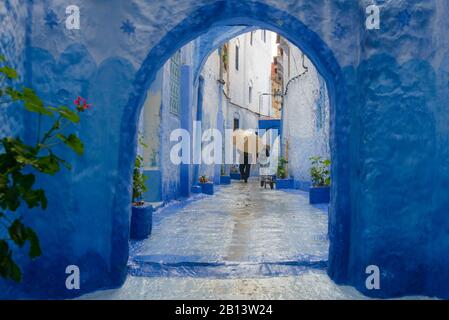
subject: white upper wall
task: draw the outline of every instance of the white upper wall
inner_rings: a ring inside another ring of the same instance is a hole
[[[283,68],[283,78],[284,86],[287,86],[288,82],[292,79],[305,72],[307,67],[312,66],[313,70],[314,69],[313,65],[307,57],[294,45],[284,38],[283,37],[280,46],[283,51],[283,55],[281,60]]]
[[[249,109],[255,112],[259,112],[259,98],[262,93],[271,93],[271,64],[273,60],[273,44],[276,40],[276,34],[270,31],[261,30],[257,30],[252,32],[243,34],[229,41],[229,94],[232,102],[238,105]],[[268,115],[271,111],[271,96],[265,96],[262,101],[261,110],[261,114]],[[238,70],[236,58],[237,46],[239,51]],[[248,89],[252,86],[252,90]]]

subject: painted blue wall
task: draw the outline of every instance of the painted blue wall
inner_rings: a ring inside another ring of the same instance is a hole
[[[26,1],[13,1],[5,0],[0,6],[0,54],[7,60],[9,64],[16,69],[20,76],[22,81],[26,81],[25,75],[27,47],[27,43],[29,39],[27,36],[27,26],[26,22],[29,17],[28,7]],[[0,137],[11,134],[19,133],[23,128],[23,115],[19,112],[17,112],[17,108],[7,108],[7,104],[4,99],[0,99]],[[2,86],[7,84],[2,82]]]
[[[331,100],[331,145],[333,181],[329,231],[330,241],[329,274],[336,282],[352,285],[369,295],[383,297],[422,294],[449,298],[449,238],[448,231],[449,143],[448,102],[449,94],[449,40],[447,36],[449,5],[447,1],[419,0],[375,1],[382,6],[382,30],[368,32],[364,27],[364,8],[373,1],[290,0],[277,1],[230,0],[226,1],[184,0],[182,6],[173,1],[84,1],[79,4],[82,11],[81,31],[69,31],[64,28],[63,19],[66,6],[73,4],[72,0],[33,1],[32,19],[19,18],[19,25],[25,25],[30,42],[26,49],[30,53],[27,61],[22,61],[19,51],[10,55],[18,61],[33,63],[25,71],[32,84],[48,102],[69,101],[80,93],[95,105],[86,115],[79,133],[86,146],[86,155],[81,159],[64,154],[74,165],[72,172],[64,172],[52,179],[42,178],[40,182],[50,191],[50,208],[45,212],[33,211],[28,220],[37,230],[42,242],[44,257],[24,265],[25,280],[20,286],[0,280],[0,297],[69,297],[96,289],[121,285],[125,279],[128,250],[131,176],[135,154],[138,117],[147,91],[157,72],[175,51],[213,26],[228,25],[253,25],[280,33],[302,49],[314,63],[327,82]],[[65,267],[69,264],[80,265],[82,282],[80,291],[65,290]],[[365,290],[365,268],[373,263],[381,268],[381,291]],[[35,128],[35,122],[23,118],[23,126]],[[59,18],[51,23],[51,10]],[[22,36],[18,30],[13,36],[18,39]]]

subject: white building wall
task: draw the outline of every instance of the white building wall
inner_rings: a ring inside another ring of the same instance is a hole
[[[146,101],[145,101],[140,120],[140,127],[139,131],[141,135],[143,135],[146,148],[139,147],[139,152],[143,155],[144,161],[144,170],[159,170],[160,166],[160,138],[161,114],[162,92],[162,70],[160,70],[157,75],[155,80],[148,91]]]
[[[253,40],[251,45],[251,31],[229,41],[229,97],[232,104],[246,108],[254,113],[259,113],[259,98],[262,93],[271,93],[271,64],[273,60],[272,49],[272,44],[276,36],[273,32],[265,31],[267,41],[263,41],[262,37],[264,30],[257,30],[252,32],[253,36]],[[266,96],[262,98],[262,103],[260,107],[260,112],[264,115],[270,115],[271,109],[271,96]],[[237,71],[236,67],[236,47],[239,46],[239,67]],[[249,89],[251,83],[252,85],[252,96],[250,100]],[[254,116],[251,112],[243,113],[244,118],[247,113],[250,118]],[[247,122],[241,118],[240,124]],[[257,125],[251,128],[256,129]]]
[[[284,154],[288,159],[288,169],[290,176],[294,178],[301,186],[310,182],[310,157],[320,156],[326,159],[330,158],[329,137],[329,101],[327,88],[324,80],[308,58],[304,56],[304,63],[302,52],[297,48],[289,43],[289,51],[284,51],[284,57],[283,61],[284,69],[284,81],[286,88],[286,96],[284,97],[283,116],[283,136]],[[304,66],[308,68],[306,74]]]
[[[218,81],[220,80],[220,54],[218,49],[210,55],[203,68],[201,75],[204,79],[203,107],[202,126],[203,133],[209,129],[220,129],[220,124],[217,123],[217,120],[220,102],[222,98],[222,90],[220,90],[220,85]],[[210,179],[214,178],[215,172],[215,166],[213,165],[201,164],[199,171],[200,176],[204,175]]]
[[[238,105],[243,106],[245,105],[246,98],[245,95],[245,59],[243,59],[246,45],[245,36],[246,35],[242,35],[229,41],[229,58],[228,77],[229,97],[231,101]],[[239,57],[238,70],[236,65],[236,56],[237,46],[239,49]]]
[[[247,76],[247,87],[251,81],[253,84],[253,93],[252,102],[250,103],[247,95],[247,102],[250,109],[259,113],[259,98],[261,94],[271,94],[271,64],[273,60],[272,43],[275,39],[275,34],[269,31],[259,30],[253,32],[253,46],[249,44],[250,40],[248,40],[246,56]],[[270,116],[271,110],[271,95],[267,96],[263,96],[261,102],[260,111],[263,115]],[[263,35],[265,32],[265,42],[263,39]],[[249,34],[246,38],[250,38]]]

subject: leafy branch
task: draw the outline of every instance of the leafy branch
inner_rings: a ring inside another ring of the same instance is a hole
[[[311,173],[312,183],[314,187],[325,187],[330,186],[331,182],[330,173],[330,169],[331,161],[327,159],[325,160],[324,160],[320,157],[312,157],[310,158],[312,165],[310,171]]]
[[[137,155],[135,162],[135,167],[133,173],[133,187],[132,200],[133,204],[138,206],[144,204],[143,198],[143,194],[148,190],[147,185],[146,187],[147,176],[144,175],[143,170],[144,159],[141,155]],[[149,147],[145,143],[142,135],[140,133],[138,142],[141,147],[145,148]]]
[[[287,168],[288,160],[287,160],[283,157],[279,159],[279,161],[277,169],[277,177],[281,179],[283,179],[287,178]]]
[[[23,217],[15,213],[24,202],[28,209],[39,208],[45,210],[48,204],[44,189],[34,187],[36,180],[35,173],[54,175],[60,171],[61,165],[70,170],[71,165],[55,154],[52,148],[61,143],[79,155],[83,155],[84,147],[80,139],[74,134],[66,135],[62,133],[68,126],[80,124],[80,113],[90,108],[86,101],[79,97],[74,102],[76,111],[64,106],[54,107],[46,106],[36,93],[29,88],[16,89],[10,84],[18,80],[18,72],[6,65],[0,67],[0,84],[5,86],[0,86],[0,98],[7,98],[10,104],[16,103],[21,105],[26,111],[38,114],[55,120],[52,125],[34,145],[28,145],[18,137],[4,137],[0,139],[0,235],[6,233],[8,237],[0,239],[0,277],[20,281],[22,275],[19,267],[13,258],[13,250],[10,244],[14,244],[21,249],[29,242],[29,257],[33,259],[38,257],[42,254],[38,237],[35,231],[23,223]],[[5,58],[0,55],[0,62],[5,62]]]

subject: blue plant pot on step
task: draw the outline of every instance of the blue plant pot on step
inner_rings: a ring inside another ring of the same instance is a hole
[[[240,173],[231,173],[230,176],[232,180],[241,180],[241,176]]]
[[[310,204],[325,204],[330,202],[330,187],[311,187],[309,190],[309,200]]]
[[[131,223],[130,234],[131,239],[136,240],[140,240],[148,238],[151,233],[152,227],[153,205],[146,203],[141,206],[133,206],[132,209]]]
[[[223,185],[227,185],[231,184],[231,176],[221,176],[220,179],[220,184]]]
[[[202,189],[202,193],[209,195],[213,195],[214,193],[214,184],[212,182],[208,182],[206,183],[202,183],[200,184]]]
[[[290,189],[294,189],[294,180],[290,178],[288,179],[276,179],[276,188],[277,190]]]

